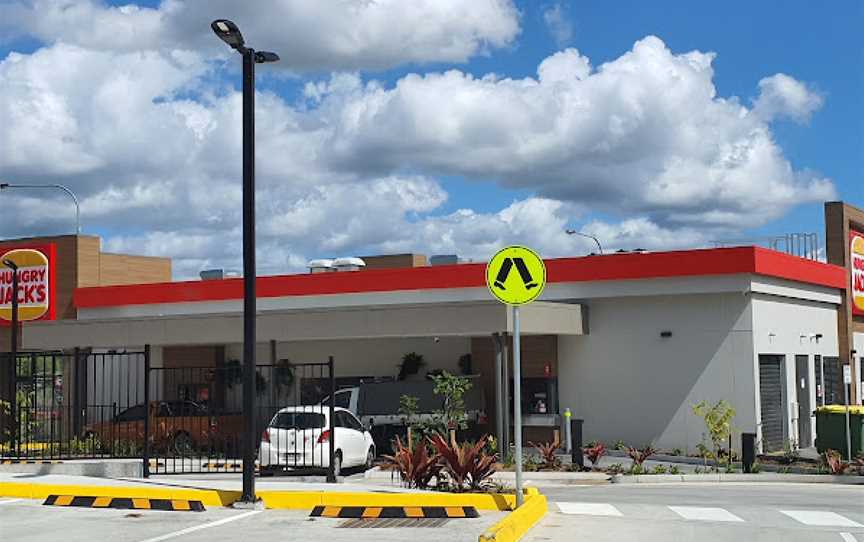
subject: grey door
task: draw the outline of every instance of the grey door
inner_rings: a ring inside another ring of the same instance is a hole
[[[782,450],[784,445],[783,430],[784,419],[783,412],[782,371],[782,357],[775,355],[759,355],[759,372],[760,394],[762,441],[763,451],[768,452]]]
[[[811,423],[810,384],[809,378],[808,363],[809,360],[807,355],[796,355],[796,400],[798,407],[798,436],[799,440],[798,445],[801,448],[807,448],[812,446]]]

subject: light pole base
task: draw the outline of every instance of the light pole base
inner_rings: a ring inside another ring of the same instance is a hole
[[[263,502],[259,499],[254,502],[241,501],[237,501],[233,503],[232,508],[236,509],[245,510],[265,510],[265,506]]]

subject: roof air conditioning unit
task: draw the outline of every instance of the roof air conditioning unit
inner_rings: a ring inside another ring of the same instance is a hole
[[[333,260],[333,266],[338,272],[347,271],[357,271],[365,268],[366,264],[361,258],[353,257],[343,257]]]
[[[308,262],[307,266],[312,274],[331,272],[336,271],[333,260],[329,259],[313,259]]]
[[[240,272],[235,270],[215,269],[211,269],[207,270],[202,270],[199,274],[202,281],[221,280],[231,278],[238,278],[242,276]]]

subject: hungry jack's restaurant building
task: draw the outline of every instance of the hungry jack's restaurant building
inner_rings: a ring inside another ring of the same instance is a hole
[[[815,435],[814,409],[818,405],[842,401],[842,363],[852,361],[853,381],[860,382],[864,327],[850,280],[854,231],[863,232],[861,212],[842,203],[839,211],[827,204],[828,264],[756,247],[621,253],[546,260],[548,283],[540,300],[522,309],[523,408],[526,440],[549,440],[565,408],[584,421],[584,439],[693,450],[703,437],[703,422],[692,414],[692,404],[724,399],[735,407],[733,448],[739,448],[740,432],[755,432],[762,451],[780,450],[791,441],[802,447],[812,446]],[[471,354],[470,371],[484,391],[491,434],[501,413],[496,406],[496,355],[500,354],[510,369],[513,324],[509,312],[486,291],[484,263],[430,265],[423,255],[368,256],[364,270],[258,277],[258,360],[321,361],[333,355],[339,386],[397,375],[402,355],[413,351],[424,356],[425,370],[444,369],[458,374],[466,354]],[[65,236],[0,242],[0,254],[12,248],[39,248],[49,256],[51,311],[22,327],[21,349],[38,351],[83,348],[96,352],[137,351],[150,344],[153,367],[219,367],[242,353],[242,279],[233,278],[171,283],[169,259],[101,253],[96,236]],[[845,247],[838,247],[837,223],[845,229]],[[861,403],[860,385],[852,385],[852,402]],[[0,350],[9,350],[8,333],[1,333]]]

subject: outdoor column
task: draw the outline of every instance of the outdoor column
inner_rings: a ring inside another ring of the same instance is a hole
[[[494,333],[492,337],[494,346],[495,358],[495,408],[496,430],[496,436],[498,444],[499,454],[503,460],[504,441],[504,411],[506,408],[504,400],[503,388],[503,360],[502,343],[500,334]]]
[[[503,384],[502,389],[503,395],[502,399],[503,411],[504,444],[502,450],[509,453],[510,440],[510,406],[509,397],[510,391],[509,362],[509,337],[506,332],[502,334],[501,344],[502,346],[502,369]]]

